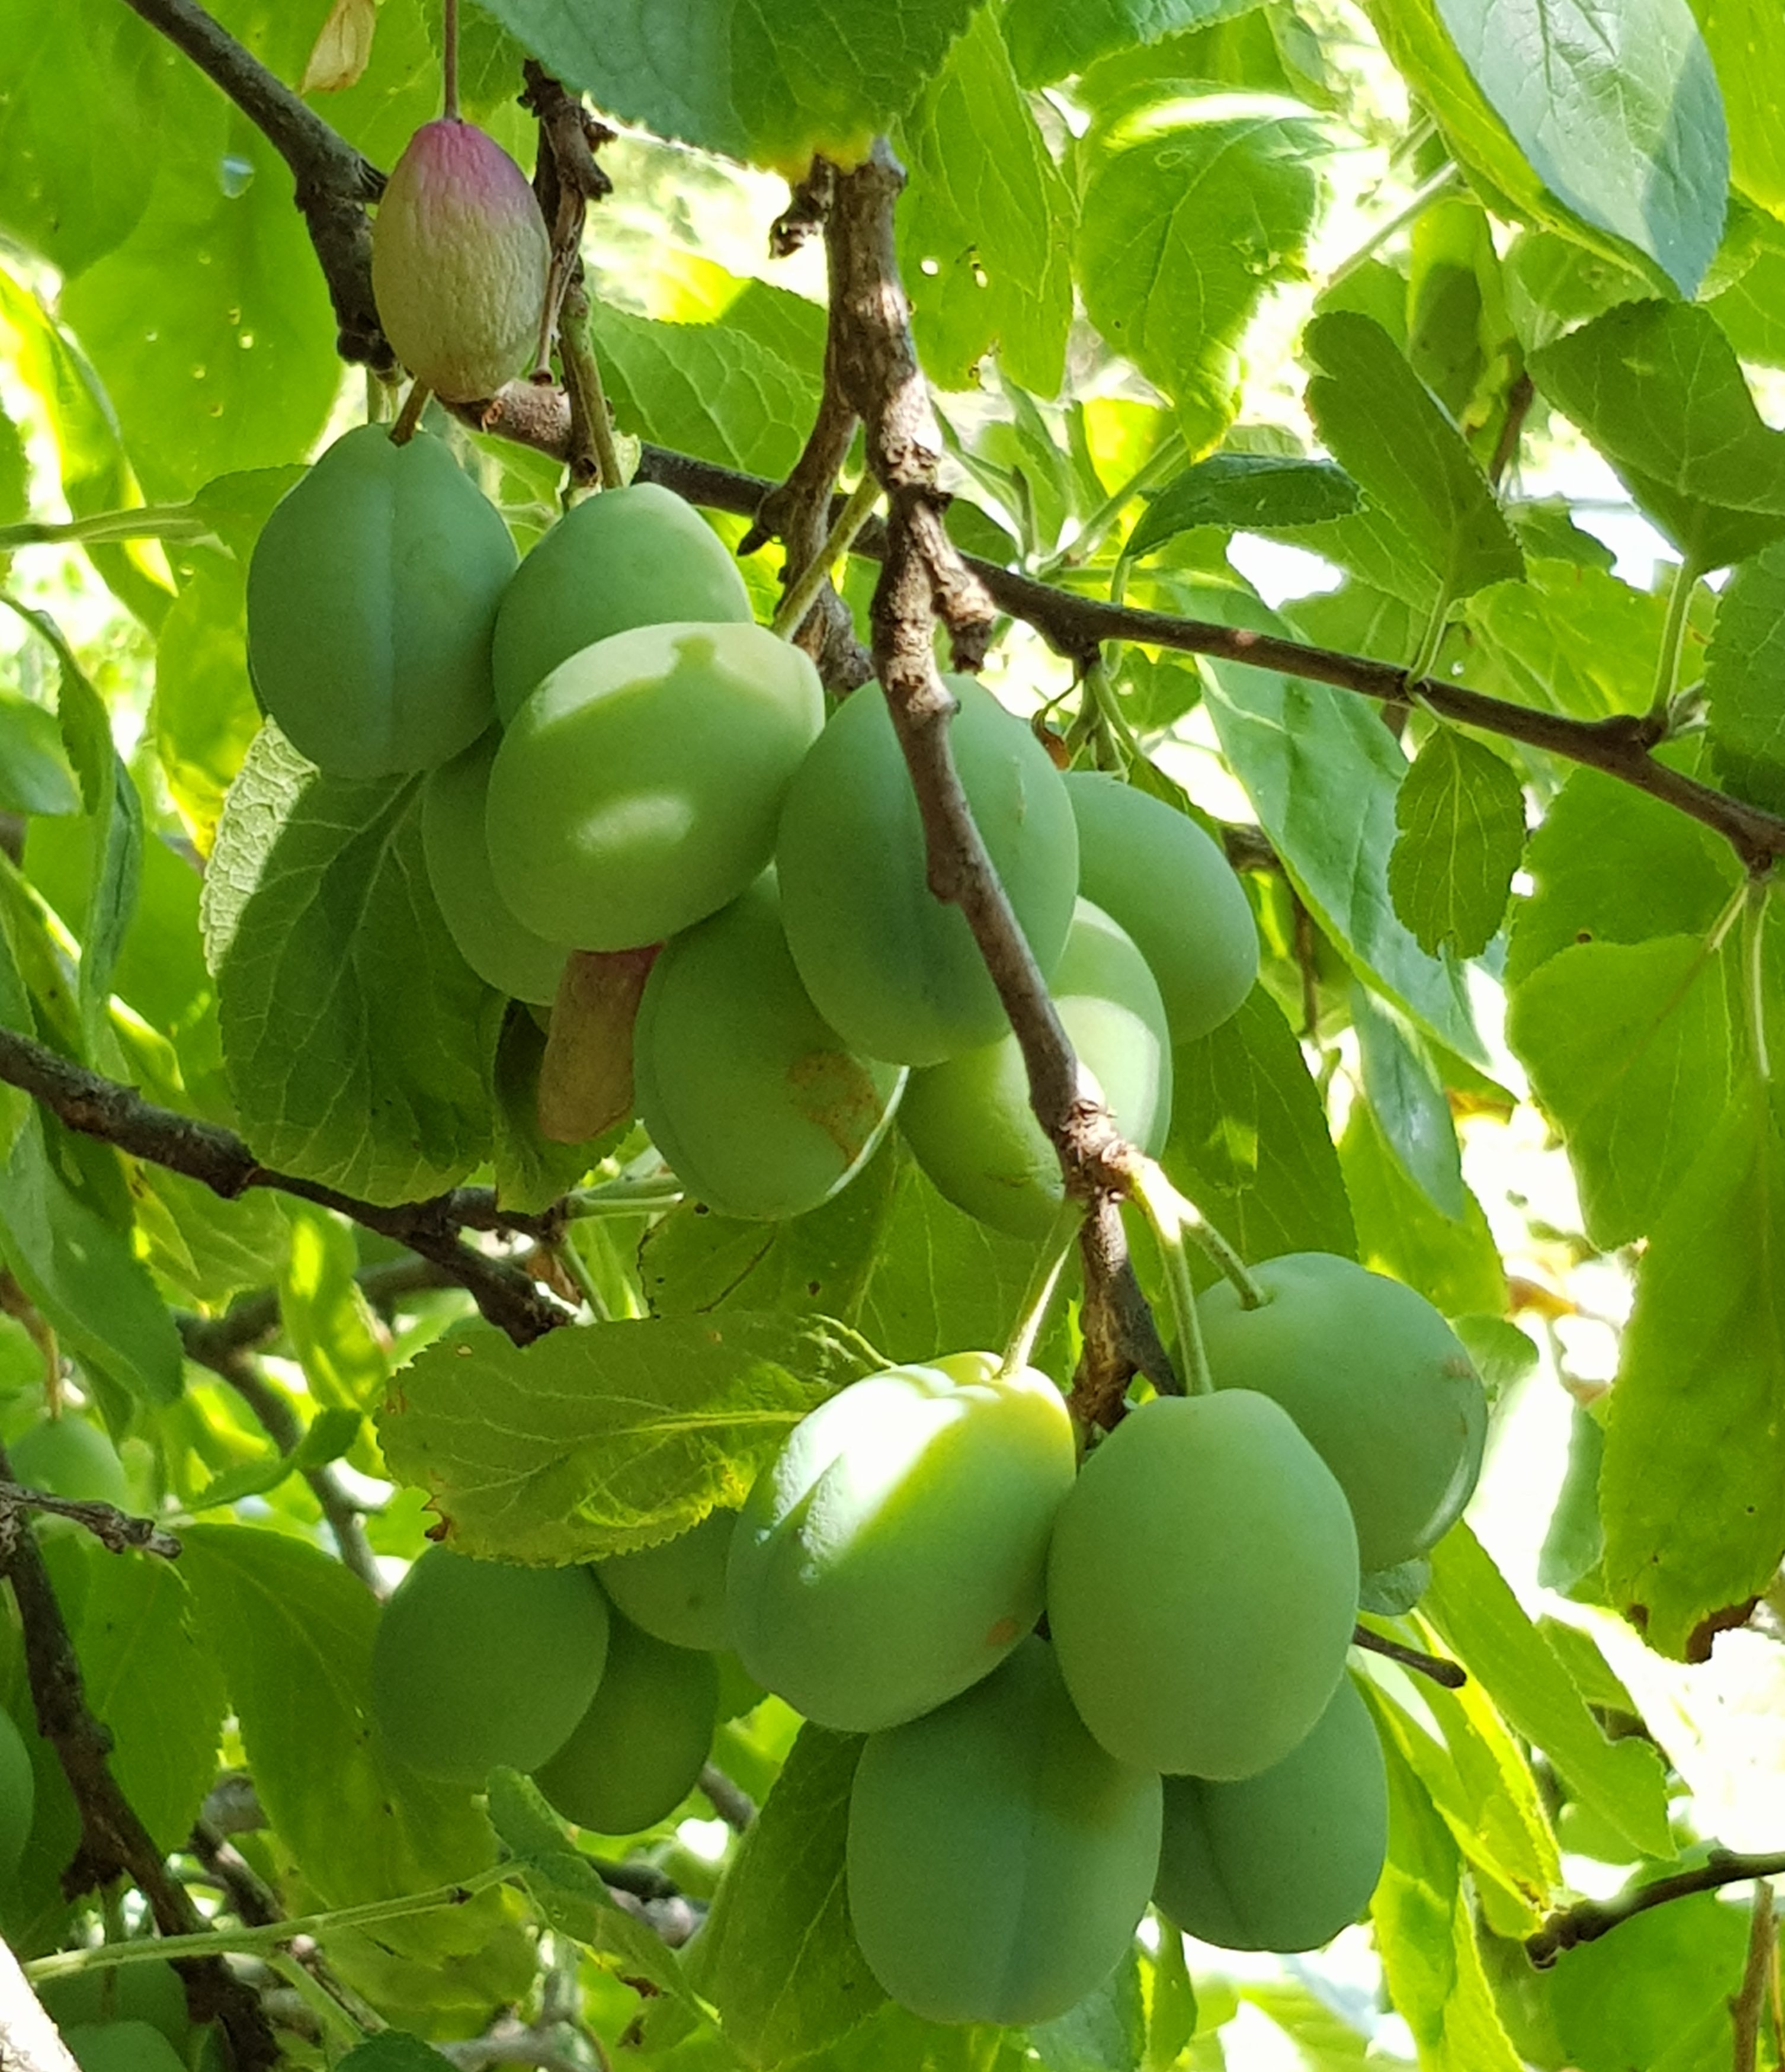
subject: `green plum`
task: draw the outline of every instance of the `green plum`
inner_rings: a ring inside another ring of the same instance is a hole
[[[337,439],[274,508],[254,546],[247,583],[248,657],[261,704],[297,749],[328,774],[361,780],[434,768],[468,747],[495,718],[490,652],[499,598],[516,567],[517,554],[504,522],[438,440],[422,432],[398,446],[383,426],[363,425]]]
[[[1155,1398],[1130,1414],[1092,1451],[1058,1519],[1049,1557],[1047,1601],[1050,1628],[1071,1697],[1093,1735],[1121,1759],[1161,1771],[1228,1780],[1251,1776],[1285,1757],[1316,1725],[1342,1675],[1355,1617],[1359,1581],[1355,1532],[1343,1490],[1286,1412],[1264,1395],[1233,1389],[1188,1398]]]
[[[1267,1299],[1248,1310],[1228,1282],[1217,1282],[1198,1301],[1206,1347],[1215,1386],[1260,1392],[1283,1405],[1338,1479],[1351,1505],[1364,1571],[1391,1568],[1429,1549],[1463,1511],[1481,1467],[1487,1427],[1486,1394],[1467,1351],[1437,1311],[1413,1289],[1335,1255],[1299,1252],[1267,1260],[1251,1270]]]
[[[494,632],[493,665],[496,703],[504,726],[511,721],[525,699],[563,660],[598,640],[638,627],[676,622],[749,622],[752,616],[749,594],[730,553],[694,508],[674,493],[656,484],[637,483],[586,498],[556,522],[525,557],[503,596]]]
[[[832,718],[789,787],[776,847],[784,924],[795,963],[818,1011],[851,1046],[868,1055],[913,1066],[928,1066],[996,1041],[1009,1022],[963,914],[930,892],[919,812],[882,690],[870,684],[853,693]],[[946,679],[960,707],[949,728],[955,758],[977,826],[1039,965],[1051,975],[1066,943],[1077,890],[1078,837],[1061,778],[1030,730],[971,677]]]
[[[672,939],[656,959],[644,990],[634,1032],[634,1079],[638,1116],[689,1192],[722,1215],[746,1219],[792,1218],[815,1208],[846,1185],[882,1141],[905,1080],[904,1069],[852,1055],[812,1004],[786,947],[772,870],[720,911]]]
[[[863,1749],[851,1792],[846,1848],[847,1897],[853,1932],[874,1977],[899,2004],[931,2021],[1029,2025],[1060,2016],[1103,1982],[1125,1953],[1146,1904],[1158,1864],[1161,1828],[1160,1779],[1108,1756],[1078,1720],[1047,1644],[1030,1635],[988,1677],[936,1712],[870,1736]]]
[[[1195,821],[1164,801],[1104,772],[1070,771],[1064,779],[1080,837],[1080,893],[1108,912],[1136,942],[1158,982],[1174,1042],[1187,1042],[1209,1034],[1236,1012],[1256,980],[1261,952],[1256,927],[1244,890],[1219,848]]]
[[[486,829],[487,783],[500,739],[493,728],[459,755],[430,774],[422,792],[422,832],[429,881],[450,935],[474,972],[499,992],[533,1005],[550,1004],[569,952],[564,945],[547,941],[527,928],[503,901],[491,868]]]
[[[1044,1237],[1052,1226],[1064,1194],[1058,1157],[1030,1109],[1027,1073],[1016,1037],[1008,1028],[997,1042],[913,1073],[900,1110],[900,1129],[927,1175],[947,1198],[980,1220],[1015,1236]],[[1152,1155],[1163,1149],[1171,1110],[1171,1043],[1159,989],[1134,943],[1105,913],[1082,898],[1049,987],[1084,1073],[1086,1089],[1109,1106],[1125,1137]]]
[[[35,1775],[31,1756],[18,1727],[9,1714],[0,1709],[0,1877],[10,1878],[21,1863],[35,1815]]]
[[[424,1550],[383,1610],[376,1637],[370,1678],[373,1714],[392,1753],[416,1771],[446,1781],[480,1785],[495,1765],[532,1771],[557,1753],[586,1712],[602,1679],[608,1642],[609,1608],[599,1586],[586,1568],[540,1568],[471,1559],[438,1544]]]
[[[489,783],[486,824],[495,880],[508,904],[536,934],[587,950],[621,950],[658,944],[734,900],[769,862],[781,801],[796,769],[823,726],[823,693],[814,668],[803,653],[756,624],[670,623],[619,633],[581,650],[553,671],[517,712],[497,751]]]
[[[562,1747],[534,1776],[539,1788],[557,1811],[581,1827],[607,1835],[633,1835],[667,1817],[693,1787],[710,1749],[718,1710],[718,1673],[714,1655],[660,1642],[619,1617],[611,1619],[607,1665],[593,1700]]]
[[[593,1569],[615,1607],[635,1626],[657,1640],[685,1649],[718,1651],[730,1646],[726,1613],[726,1566],[738,1514],[717,1509],[690,1530],[656,1545],[597,1561]]]
[[[58,1417],[43,1420],[27,1430],[7,1449],[15,1478],[21,1483],[70,1500],[105,1503],[121,1509],[130,1507],[130,1494],[124,1465],[111,1441],[97,1424],[79,1414],[66,1412]]]
[[[1154,1899],[1172,1921],[1199,1939],[1228,1949],[1291,1953],[1319,1948],[1358,1917],[1367,1905],[1382,1872],[1387,1847],[1388,1795],[1384,1753],[1368,1706],[1348,1676],[1344,1676],[1316,1727],[1287,1755],[1254,1777],[1225,1782],[1174,1776],[1165,1782],[1163,1837]]]
[[[1048,1535],[1072,1481],[1076,1448],[1064,1400],[1050,1379],[1031,1368],[1001,1375],[996,1355],[970,1352],[887,1371],[852,1384],[804,1418],[756,1482],[738,1520],[729,1561],[728,1609],[734,1646],[750,1674],[820,1725],[846,1731],[870,1732],[927,1712],[985,1675],[1015,1647],[1039,1616]]]

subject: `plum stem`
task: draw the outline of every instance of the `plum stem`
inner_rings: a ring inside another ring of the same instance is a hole
[[[881,484],[871,471],[867,471],[855,487],[816,555],[804,569],[792,578],[771,623],[771,631],[784,640],[793,641],[837,562],[846,555],[881,497]]]
[[[1024,1293],[1018,1314],[1001,1361],[999,1375],[1007,1378],[1030,1363],[1039,1332],[1055,1293],[1067,1256],[1077,1235],[1084,1214],[1083,1205],[1068,1195],[1059,1206]]]
[[[1187,1395],[1195,1396],[1213,1393],[1213,1386],[1183,1242],[1187,1226],[1183,1212],[1191,1207],[1169,1181],[1155,1160],[1145,1159],[1131,1186],[1131,1197],[1142,1211],[1155,1235],[1165,1270],[1167,1293],[1175,1330],[1174,1363]]]
[[[443,115],[446,120],[459,120],[459,26],[458,0],[442,0],[442,52]]]
[[[1178,1190],[1154,1161],[1148,1161],[1148,1184],[1161,1198],[1169,1198],[1183,1234],[1194,1240],[1219,1272],[1234,1286],[1244,1309],[1252,1309],[1265,1306],[1270,1298],[1249,1270],[1236,1247],[1208,1220],[1198,1207]]]
[[[407,445],[417,430],[431,392],[426,384],[417,379],[412,383],[400,413],[389,433],[392,442],[400,446]]]

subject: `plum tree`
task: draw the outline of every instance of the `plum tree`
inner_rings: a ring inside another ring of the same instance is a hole
[[[936,1707],[987,1674],[1017,1645],[1039,1615],[1048,1533],[1072,1480],[1075,1445],[1063,1398],[1047,1376],[1027,1368],[1001,1375],[996,1355],[965,1352],[923,1365],[896,1367],[853,1383],[804,1419],[756,1482],[738,1519],[729,1561],[728,1609],[734,1645],[751,1674],[820,1725],[860,1733],[890,1725]]]
[[[1174,1042],[1187,1042],[1208,1034],[1236,1011],[1256,978],[1260,952],[1256,927],[1244,890],[1220,849],[1196,823],[1166,802],[1104,772],[1070,771],[1063,778],[1080,836],[1080,894],[1109,914],[1137,944],[1158,983]]]
[[[552,1001],[569,952],[564,945],[549,942],[525,927],[503,900],[490,864],[485,821],[488,779],[500,738],[492,728],[459,755],[430,774],[422,790],[422,832],[430,883],[449,931],[467,964],[486,983],[512,997],[540,1005]]]
[[[35,1782],[31,1757],[16,1724],[7,1712],[0,1710],[0,1877],[10,1877],[18,1868],[29,1837],[35,1809]]]
[[[849,1044],[868,1055],[915,1066],[930,1065],[997,1039],[1009,1024],[964,915],[930,893],[920,815],[882,690],[870,684],[853,693],[832,718],[789,787],[776,847],[784,924],[794,960],[818,1010]],[[1039,966],[1051,974],[1065,944],[1076,895],[1079,846],[1071,808],[1059,775],[1030,730],[973,679],[951,676],[946,682],[960,705],[950,727],[954,753],[978,828]]]
[[[1438,1312],[1413,1289],[1335,1255],[1302,1252],[1265,1261],[1252,1272],[1267,1300],[1248,1310],[1226,1281],[1209,1289],[1198,1302],[1211,1374],[1216,1386],[1259,1392],[1282,1404],[1339,1480],[1352,1507],[1364,1571],[1385,1569],[1429,1549],[1463,1511],[1479,1474],[1487,1426],[1486,1395],[1466,1350]]]
[[[120,1508],[128,1508],[131,1496],[124,1465],[109,1437],[88,1418],[67,1412],[58,1417],[44,1419],[31,1427],[10,1445],[8,1453],[16,1479],[24,1484],[71,1500],[107,1503]]]
[[[630,1622],[657,1640],[685,1649],[718,1651],[730,1646],[726,1612],[726,1566],[737,1517],[735,1511],[715,1510],[689,1531],[658,1544],[595,1562],[594,1572],[613,1605]]]
[[[162,2032],[144,2022],[133,2020],[97,2025],[75,2025],[64,2032],[63,2039],[81,2072],[187,2072],[186,2062]]]
[[[525,368],[539,342],[551,251],[546,226],[527,176],[494,139],[470,123],[450,116],[417,128],[389,174],[372,229],[372,281],[380,321],[397,354],[417,379],[448,401],[485,399]]]
[[[1014,1033],[1008,1030],[997,1042],[912,1074],[899,1114],[902,1133],[929,1178],[952,1202],[991,1226],[1021,1237],[1045,1236],[1064,1195],[1058,1156],[1030,1108],[1026,1068]],[[1155,1155],[1163,1146],[1171,1109],[1171,1038],[1158,985],[1134,943],[1104,912],[1081,898],[1049,988],[1080,1063],[1127,1139]]]
[[[753,617],[749,594],[732,557],[714,530],[687,501],[656,484],[641,483],[586,499],[556,522],[525,556],[504,594],[496,622],[491,664],[496,707],[504,725],[511,722],[524,701],[560,663],[598,640],[638,627],[676,622],[748,622]]]
[[[183,2054],[189,2044],[192,2030],[183,1984],[171,1966],[163,1962],[145,1962],[78,1973],[64,1979],[45,1981],[36,1991],[44,2008],[64,2031],[123,2023],[145,2024],[157,2030]]]
[[[391,1753],[422,1774],[457,1782],[480,1783],[496,1764],[533,1770],[557,1752],[586,1711],[602,1678],[608,1642],[609,1606],[594,1577],[583,1568],[539,1568],[471,1559],[436,1544],[423,1551],[382,1611],[373,1648],[371,1684],[373,1713]]]
[[[717,1717],[719,1676],[713,1655],[661,1642],[617,1615],[611,1620],[607,1663],[593,1700],[561,1749],[535,1774],[535,1781],[551,1805],[578,1826],[612,1836],[634,1834],[668,1815],[693,1787],[709,1753]]]
[[[672,940],[654,964],[640,1005],[633,1042],[637,1113],[656,1146],[690,1193],[723,1215],[781,1219],[807,1213],[844,1186],[882,1141],[906,1079],[904,1069],[854,1056],[814,1008],[785,944],[774,872],[767,871],[724,909]]]
[[[1050,1627],[1072,1699],[1093,1734],[1117,1757],[1162,1771],[1227,1779],[1248,1777],[1284,1757],[1315,1725],[1342,1674],[1355,1615],[1359,1579],[1355,1532],[1342,1489],[1285,1412],[1265,1396],[1240,1390],[1150,1401],[1125,1419],[1090,1454],[1058,1519],[1049,1558],[1047,1599]]]
[[[1122,1958],[1145,1906],[1157,1867],[1161,1826],[1160,1779],[1109,1756],[1089,1735],[1072,1708],[1050,1647],[1032,1634],[990,1675],[937,1711],[869,1737],[851,1791],[846,1848],[847,1892],[852,1925],[866,1959],[884,1989],[902,2005],[931,2021],[1029,2024],[1056,2017],[1095,1988]]]
[[[421,433],[399,446],[380,426],[367,424],[337,439],[273,510],[254,549],[247,582],[248,654],[254,686],[266,710],[299,751],[329,774],[361,780],[433,768],[468,746],[494,717],[490,654],[497,602],[518,561],[507,526],[440,441]]]
[[[1318,1725],[1289,1754],[1256,1775],[1234,1782],[1174,1777],[1165,1781],[1163,1834],[1154,1900],[1174,1923],[1202,1940],[1229,1949],[1294,1952],[1318,1948],[1358,1917],[1374,1890],[1387,1853],[1388,1785],[1381,1745],[1368,1706],[1348,1675],[1343,1676]]]
[[[791,777],[823,725],[823,694],[815,668],[802,652],[755,624],[670,623],[619,633],[583,649],[556,668],[516,713],[496,754],[488,788],[487,830],[496,882],[509,906],[537,934],[582,948],[611,951],[657,944],[732,901],[769,862],[780,804]]]

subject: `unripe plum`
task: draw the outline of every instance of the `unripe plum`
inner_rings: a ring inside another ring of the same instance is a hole
[[[539,1568],[473,1559],[436,1544],[424,1550],[383,1610],[376,1637],[370,1678],[373,1713],[393,1754],[420,1773],[449,1782],[480,1785],[495,1765],[532,1771],[557,1753],[586,1710],[602,1678],[608,1643],[609,1611],[605,1597],[586,1568]]]
[[[931,894],[919,812],[882,690],[866,684],[845,701],[800,767],[787,795],[776,849],[784,927],[795,962],[818,1010],[851,1046],[869,1055],[914,1066],[930,1065],[997,1040],[1009,1023],[964,915]],[[1059,774],[1030,730],[971,677],[944,680],[960,705],[950,726],[954,754],[977,824],[1039,967],[1051,975],[1065,944],[1077,891],[1078,841],[1071,808]]]
[[[1244,890],[1219,848],[1195,821],[1164,801],[1104,772],[1070,771],[1064,779],[1080,836],[1080,893],[1107,911],[1136,942],[1158,982],[1174,1042],[1187,1042],[1210,1033],[1237,1011],[1256,978],[1260,952],[1256,923]]]
[[[549,234],[532,187],[520,167],[490,136],[471,124],[450,116],[416,130],[393,167],[376,211],[372,232],[372,282],[380,321],[397,356],[417,378],[446,401],[484,400],[526,368],[538,345],[550,257]]]
[[[254,548],[247,582],[248,656],[261,702],[297,749],[327,773],[360,780],[433,768],[470,746],[495,717],[489,656],[497,603],[518,558],[506,524],[439,441],[422,432],[398,446],[381,426],[363,425],[335,441],[273,511]]]
[[[1268,1260],[1252,1270],[1267,1301],[1248,1310],[1225,1281],[1207,1290],[1198,1302],[1211,1375],[1217,1388],[1258,1391],[1283,1405],[1335,1474],[1351,1503],[1364,1571],[1390,1568],[1431,1547],[1461,1513],[1473,1491],[1482,1462],[1487,1420],[1485,1393],[1467,1351],[1437,1311],[1413,1289],[1335,1255],[1302,1252]]]
[[[882,1988],[904,2008],[932,2021],[1028,2025],[1060,2015],[1100,1984],[1124,1955],[1145,1908],[1157,1866],[1162,1820],[1159,1778],[1118,1762],[1096,1744],[1076,1716],[1047,1644],[1031,1635],[989,1676],[940,1709],[868,1738],[852,1788],[846,1848],[847,1895],[852,1924],[864,1957]]]
[[[849,1732],[872,1732],[928,1712],[988,1674],[1034,1626],[1040,1611],[1048,1534],[1073,1478],[1075,1446],[1064,1399],[1047,1377],[1030,1368],[1001,1376],[996,1355],[970,1352],[888,1371],[852,1384],[804,1419],[756,1482],[739,1516],[729,1560],[728,1608],[734,1646],[750,1674],[821,1725]]]
[[[556,1810],[582,1827],[617,1836],[636,1833],[668,1815],[693,1787],[710,1749],[717,1716],[719,1675],[713,1655],[664,1643],[617,1617],[611,1619],[607,1663],[594,1700],[563,1746],[535,1775],[535,1782]]]
[[[81,2072],[187,2072],[185,2062],[164,2035],[143,2021],[126,2021],[101,2025],[76,2025],[64,2032],[62,2039]]]
[[[493,727],[463,753],[429,775],[422,791],[422,833],[429,881],[447,927],[466,962],[483,980],[509,997],[536,1005],[548,1005],[553,1000],[569,950],[562,944],[550,943],[527,928],[502,900],[490,864],[485,822],[488,778],[500,738]]]
[[[1355,1532],[1342,1489],[1285,1412],[1263,1395],[1235,1390],[1188,1398],[1156,1398],[1128,1416],[1090,1454],[1057,1521],[1048,1564],[1047,1614],[1062,1671],[1079,1711],[1095,1737],[1122,1760],[1165,1772],[1224,1779],[1249,1777],[1285,1757],[1316,1725],[1341,1676],[1356,1614],[1359,1577]]]
[[[35,1778],[31,1757],[19,1729],[10,1715],[0,1709],[0,1877],[9,1877],[19,1868],[35,1816]]]
[[[813,1007],[786,947],[772,870],[723,909],[672,939],[655,961],[640,1003],[634,1034],[634,1080],[638,1116],[686,1190],[721,1215],[746,1219],[795,1217],[816,1207],[851,1179],[882,1141],[907,1075],[903,1068],[854,1056]]]
[[[670,623],[619,633],[583,649],[559,666],[524,702],[500,743],[489,783],[487,828],[495,878],[508,903],[536,933],[581,948],[617,951],[659,943],[734,899],[769,861],[779,808],[790,779],[823,725],[823,694],[815,669],[804,654],[755,624]]]
[[[527,697],[561,662],[599,639],[642,626],[674,622],[748,622],[753,618],[749,594],[730,552],[690,504],[660,485],[641,483],[587,498],[557,520],[527,554],[504,594],[496,624],[492,659],[496,701],[504,726]]]
[[[1201,1940],[1228,1949],[1291,1953],[1319,1948],[1359,1915],[1374,1890],[1387,1855],[1387,1779],[1382,1749],[1368,1707],[1348,1676],[1343,1676],[1318,1724],[1287,1756],[1254,1777],[1228,1783],[1174,1776],[1165,1782],[1163,1840],[1154,1899],[1177,1926]]]
[[[1008,1029],[997,1042],[912,1074],[900,1111],[900,1128],[927,1177],[950,1202],[992,1227],[1022,1238],[1046,1236],[1064,1195],[1058,1156],[1030,1108],[1027,1072],[1016,1036]],[[1130,937],[1098,907],[1081,898],[1049,989],[1079,1061],[1085,1089],[1109,1106],[1123,1136],[1152,1155],[1163,1148],[1171,1112],[1171,1038],[1158,986]]]
[[[595,1562],[594,1571],[615,1607],[633,1625],[656,1639],[683,1649],[718,1651],[730,1646],[725,1608],[726,1566],[737,1517],[736,1511],[714,1510],[692,1529],[658,1544]]]
[[[105,1503],[123,1510],[130,1507],[130,1494],[124,1466],[109,1437],[88,1418],[67,1412],[59,1417],[44,1420],[29,1429],[7,1450],[15,1479],[21,1483],[70,1500]]]

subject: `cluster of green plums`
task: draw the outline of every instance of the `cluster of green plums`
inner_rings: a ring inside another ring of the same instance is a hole
[[[339,439],[274,510],[257,545],[249,578],[249,660],[261,702],[298,748],[327,772],[354,779],[427,771],[422,820],[429,874],[440,910],[469,964],[498,991],[535,1005],[553,1001],[570,952],[656,951],[634,1034],[637,1113],[687,1191],[725,1215],[777,1219],[815,1208],[860,1170],[898,1112],[915,1157],[951,1200],[1003,1231],[1044,1234],[1060,1198],[1056,1160],[1030,1112],[1021,1055],[964,919],[930,894],[919,815],[883,694],[870,684],[831,714],[805,656],[753,621],[747,592],[725,545],[687,503],[653,484],[603,493],[569,512],[520,562],[504,521],[440,442],[421,433],[401,446],[371,425]],[[1104,774],[1059,772],[1032,732],[972,679],[955,678],[954,752],[978,826],[1088,1078],[1131,1140],[1157,1152],[1170,1119],[1172,1052],[1231,1015],[1254,980],[1258,944],[1246,897],[1215,843],[1183,814]]]

